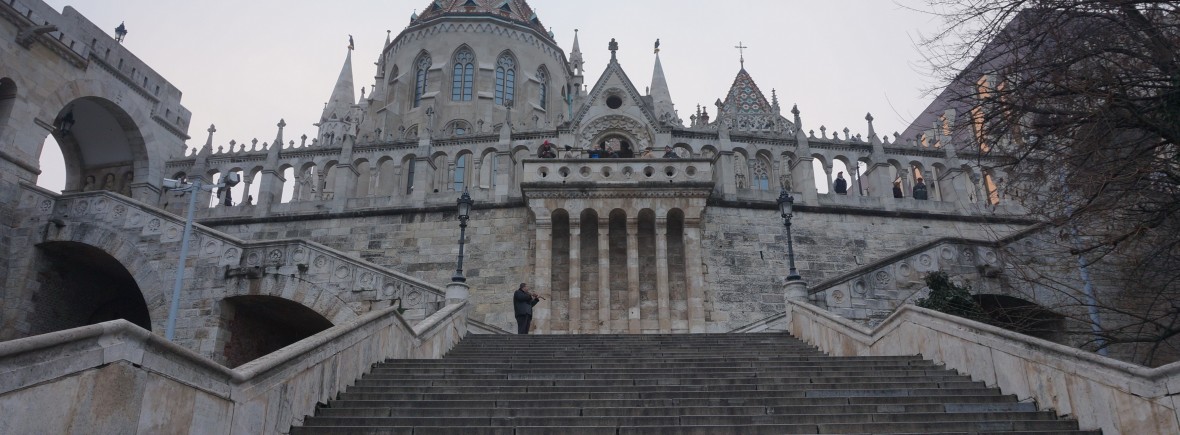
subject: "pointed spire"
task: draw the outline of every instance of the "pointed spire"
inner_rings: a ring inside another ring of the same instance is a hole
[[[571,67],[579,76],[583,75],[583,69],[584,69],[582,53],[580,49],[578,34],[578,29],[575,29],[575,36],[573,40],[572,48],[570,53],[569,60]]]
[[[658,40],[656,41],[656,51],[650,90],[650,94],[652,97],[653,109],[657,118],[661,120],[675,118],[675,113],[674,106],[670,94],[670,90],[666,81],[659,55]]]
[[[209,128],[207,129],[208,135],[206,143],[203,145],[199,153],[205,155],[211,154],[213,149],[212,145],[213,141],[213,136],[216,131],[215,125],[211,124]]]
[[[333,90],[330,100],[325,106],[323,113],[321,117],[321,122],[332,119],[331,118],[334,113],[338,119],[342,119],[348,114],[352,105],[356,104],[355,90],[353,84],[352,62],[351,57],[352,51],[350,47],[347,53],[346,58],[337,81]]]

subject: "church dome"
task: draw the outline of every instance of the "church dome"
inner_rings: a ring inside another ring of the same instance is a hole
[[[542,24],[534,11],[525,0],[433,0],[411,24],[423,23],[444,17],[476,16],[481,17],[495,17],[508,20],[536,30],[541,35],[552,37]]]

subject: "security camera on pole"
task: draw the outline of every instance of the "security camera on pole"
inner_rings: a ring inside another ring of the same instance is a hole
[[[227,173],[217,184],[204,184],[200,178],[191,183],[182,180],[170,179],[164,179],[162,185],[163,189],[189,193],[189,198],[185,226],[182,238],[180,255],[175,277],[165,335],[167,340],[172,341],[174,337],[176,319],[179,307],[180,292],[184,277],[184,273],[187,257],[196,199],[196,193],[202,190],[211,191],[215,188],[221,190],[232,188],[240,182],[240,173]]]

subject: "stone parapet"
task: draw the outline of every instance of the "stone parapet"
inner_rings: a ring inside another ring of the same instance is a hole
[[[373,363],[392,358],[439,358],[468,333],[463,303],[448,306],[412,327],[392,307],[368,313],[349,323],[336,326],[232,370],[122,320],[113,321],[0,343],[0,406],[10,411],[0,418],[0,433],[103,433],[148,434],[160,433],[271,434],[286,433],[296,424],[367,371]]]
[[[989,325],[909,305],[903,306],[876,328],[871,330],[810,304],[788,301],[786,315],[787,328],[791,334],[834,356],[887,356],[919,354],[1024,400],[1035,400],[1042,409],[1054,409],[1058,415],[1075,417],[1083,430],[1101,430],[1105,434],[1153,434],[1180,433],[1180,362],[1156,368],[1148,368],[1096,355],[1086,351],[1015,333]]]
[[[558,184],[593,183],[598,186],[609,185],[638,185],[644,183],[713,183],[713,166],[710,159],[527,159],[523,161],[522,182],[540,185]]]

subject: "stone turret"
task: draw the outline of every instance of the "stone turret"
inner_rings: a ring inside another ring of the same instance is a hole
[[[319,135],[320,143],[326,146],[341,142],[345,134],[355,134],[355,129],[357,106],[353,81],[352,62],[351,57],[352,49],[350,45],[343,65],[329,100],[325,106],[319,122],[315,124],[319,129]]]
[[[670,95],[670,91],[665,78],[659,55],[658,41],[655,51],[655,59],[650,89],[650,95],[652,99],[653,109],[657,118],[663,123],[680,125],[680,121],[677,118],[673,103]]]

